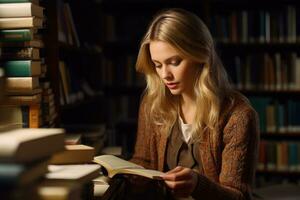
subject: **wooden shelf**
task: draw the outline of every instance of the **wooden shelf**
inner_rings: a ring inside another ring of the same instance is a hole
[[[300,90],[238,90],[242,93],[246,95],[257,96],[287,96],[291,97],[290,96],[298,95],[300,94]]]
[[[300,171],[290,172],[292,171],[283,171],[271,170],[273,171],[269,170],[257,170],[256,173],[257,175],[264,176],[280,176],[284,177],[299,178],[300,176]]]
[[[299,141],[300,139],[300,132],[298,133],[294,132],[296,133],[261,133],[261,139],[274,140],[295,140]]]
[[[246,52],[244,53],[254,52],[269,51],[267,52],[290,51],[298,51],[299,49],[300,43],[285,43],[287,42],[281,43],[230,43],[232,42],[227,43],[221,42],[217,42],[216,44],[217,48],[225,53],[228,51],[233,51],[236,53],[241,53]]]
[[[242,0],[244,1],[236,0],[213,0],[209,3],[212,5],[210,5],[212,9],[221,10],[223,11],[226,10],[240,9],[238,10],[245,9],[249,10],[254,9],[270,9],[270,4],[271,6],[272,11],[274,8],[281,9],[282,9],[282,6],[289,5],[299,5],[300,2],[297,0],[266,0],[262,1],[258,0]]]

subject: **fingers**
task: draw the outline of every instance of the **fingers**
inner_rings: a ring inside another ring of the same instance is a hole
[[[191,194],[195,188],[198,181],[198,174],[194,171],[192,169],[181,167],[180,166],[171,170],[162,176],[162,177],[165,181],[165,183],[169,189],[171,189],[172,192],[174,196],[182,197],[186,197],[190,195],[192,195]]]
[[[182,168],[184,167],[178,166],[176,167],[171,170],[165,173],[168,174],[175,173],[180,171],[185,168]]]
[[[181,181],[165,181],[166,185],[171,189],[175,190],[180,189],[188,188],[192,186],[192,184],[191,180],[185,180]]]
[[[191,169],[182,167],[179,166],[168,172],[164,175],[161,177],[166,181],[175,181],[186,180],[191,179],[192,173],[191,174]]]

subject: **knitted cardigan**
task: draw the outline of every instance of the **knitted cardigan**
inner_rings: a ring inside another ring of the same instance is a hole
[[[219,134],[211,134],[209,130],[204,133],[199,146],[199,153],[203,168],[203,174],[199,174],[197,186],[192,194],[193,199],[226,200],[248,200],[252,199],[251,195],[252,191],[251,188],[254,178],[258,144],[259,140],[258,117],[256,112],[246,101],[239,97],[235,97],[234,104],[224,101],[222,113],[220,117],[219,124],[220,130]],[[168,134],[161,131],[159,125],[157,125],[148,117],[147,102],[143,99],[140,106],[137,135],[134,154],[131,161],[141,165],[147,168],[163,171],[164,170],[167,140]]]

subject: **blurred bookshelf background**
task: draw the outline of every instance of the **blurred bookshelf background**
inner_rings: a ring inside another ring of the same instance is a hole
[[[86,145],[94,148],[94,155],[108,153],[130,158],[133,152],[139,101],[145,85],[143,77],[135,71],[134,67],[140,41],[152,16],[163,8],[179,7],[192,11],[202,18],[214,36],[217,49],[235,87],[249,98],[260,117],[261,138],[255,186],[259,189],[281,184],[293,184],[296,188],[300,183],[300,119],[297,115],[300,111],[300,25],[299,2],[295,0],[255,0],[251,1],[239,0],[102,0],[72,1],[68,0],[0,0],[0,86],[2,99],[0,109],[0,130],[5,133],[8,128],[65,128],[66,142]],[[27,8],[22,2],[33,3]],[[84,184],[86,193],[90,188]],[[270,192],[266,189],[257,192]],[[23,13],[29,9],[31,13]]]

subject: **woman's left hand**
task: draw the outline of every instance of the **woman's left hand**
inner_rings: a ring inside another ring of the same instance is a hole
[[[177,166],[177,167],[165,173],[162,177],[164,180],[166,184],[171,190],[174,196],[179,197],[187,197],[191,195],[195,188],[197,184],[198,180],[198,173],[193,170],[192,169],[179,166]]]

